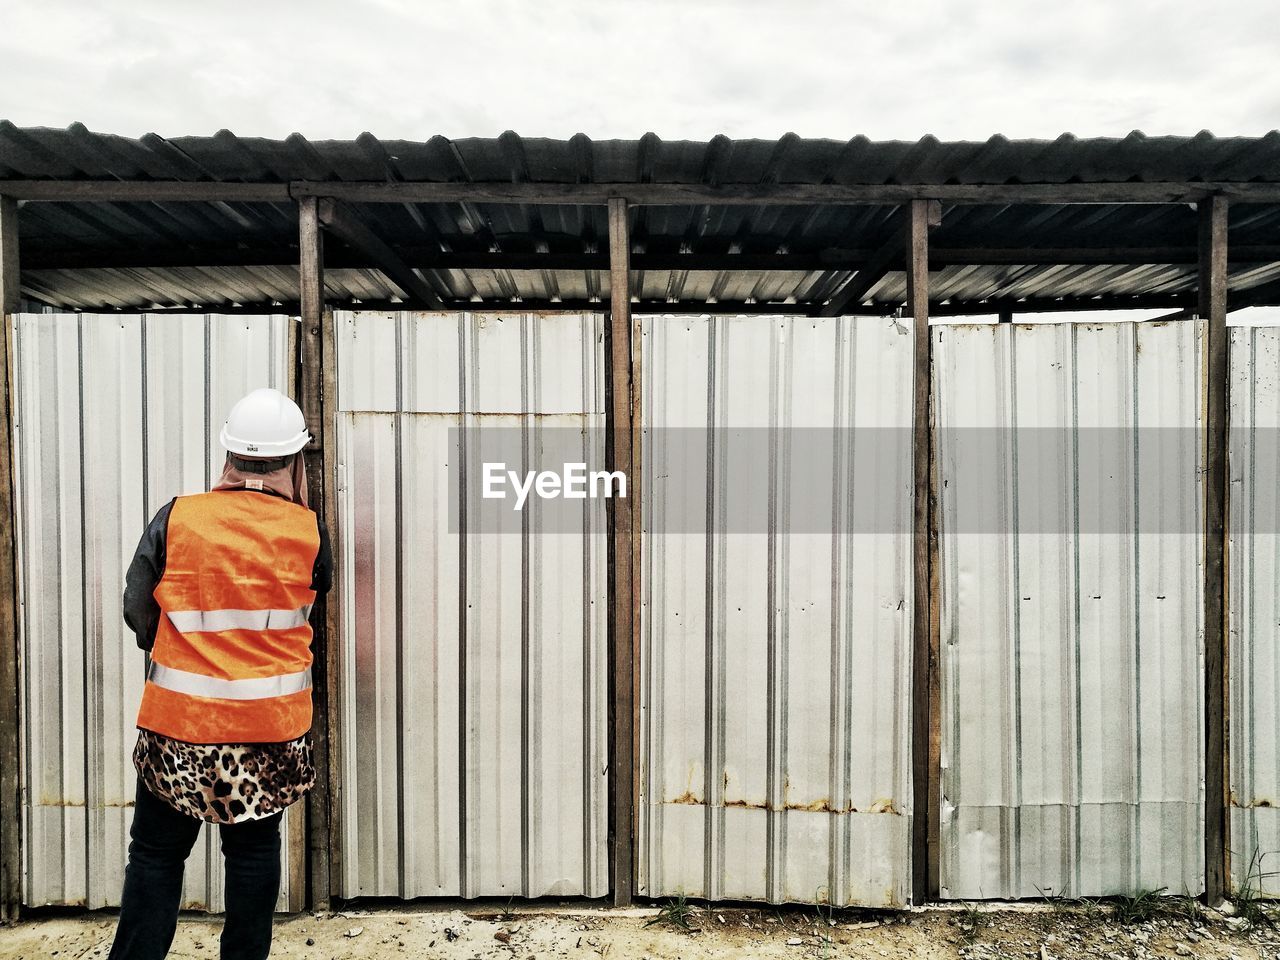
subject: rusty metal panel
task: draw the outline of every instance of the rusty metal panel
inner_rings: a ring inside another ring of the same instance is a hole
[[[942,756],[941,894],[949,899],[1127,894],[1159,888],[1194,895],[1203,890],[1202,460],[1203,327],[1196,322],[940,326],[934,329],[941,523]]]
[[[638,890],[641,895],[888,906],[905,904],[910,891],[911,429],[912,348],[909,326],[888,319],[652,316],[634,321],[643,367],[641,731]]]
[[[1249,326],[1230,328],[1229,381],[1229,635],[1228,695],[1231,882],[1236,891],[1248,885],[1254,892],[1276,897],[1280,892],[1276,861],[1280,856],[1280,572],[1280,502],[1276,481],[1280,458],[1280,327]]]
[[[359,313],[338,313],[339,427],[339,564],[343,606],[340,702],[342,789],[341,896],[602,896],[608,892],[607,837],[606,528],[604,500],[587,500],[566,526],[541,527],[545,514],[536,500],[526,504],[524,518],[479,495],[476,466],[513,435],[528,446],[529,462],[536,461],[548,436],[569,437],[584,461],[600,462],[603,451],[603,319],[598,315]]]
[[[124,572],[147,521],[171,496],[205,490],[222,466],[216,428],[235,399],[255,386],[289,387],[288,321],[287,317],[28,314],[15,317],[15,430],[21,619],[22,718],[23,902],[29,905],[74,904],[95,908],[118,905],[136,780],[131,760],[135,718],[144,676],[144,656],[123,624],[120,607]],[[206,828],[187,865],[184,907],[217,911],[222,907],[222,871],[216,830]],[[279,907],[288,901],[287,873]]]

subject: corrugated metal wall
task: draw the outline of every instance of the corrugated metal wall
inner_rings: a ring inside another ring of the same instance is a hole
[[[340,577],[343,590],[341,896],[605,895],[608,891],[607,843],[606,530],[604,500],[585,500],[576,530],[540,531],[540,507],[533,499],[525,507],[528,528],[495,519],[510,506],[481,498],[475,486],[450,488],[450,463],[482,459],[488,439],[515,430],[536,449],[542,431],[577,431],[586,462],[599,462],[603,446],[602,318],[597,315],[357,313],[338,314]]]
[[[910,887],[910,335],[901,322],[852,318],[648,317],[635,321],[644,375],[640,894],[886,905],[905,903]],[[942,896],[952,898],[1086,896],[1158,888],[1198,894],[1203,885],[1202,483],[1203,328],[1196,323],[935,326],[935,382],[941,510],[942,751]],[[482,456],[498,432],[517,430],[536,454],[544,430],[577,430],[586,462],[603,455],[603,319],[597,315],[354,314],[339,314],[339,550],[342,598],[341,895],[604,895],[607,891],[606,533],[603,501],[585,501],[579,528],[541,530],[536,500],[526,525],[495,532],[498,505],[449,486],[449,464]],[[233,401],[253,385],[288,386],[291,328],[287,317],[34,315],[16,317],[15,408],[22,658],[24,903],[108,906],[118,902],[134,781],[130,755],[144,663],[118,613],[124,568],[147,518],[172,495],[206,488],[222,461],[215,428]],[[1231,330],[1231,750],[1233,882],[1273,872],[1280,849],[1280,659],[1276,469],[1280,452],[1280,329]],[[702,464],[703,503],[674,496],[667,468],[687,463],[689,431],[867,428],[880,430],[875,448],[837,443],[827,470],[800,469],[781,441],[764,461],[744,462],[724,440]],[[761,506],[741,500],[764,489],[777,518],[804,504],[830,504],[832,533],[694,528]],[[189,865],[185,904],[219,909],[222,883],[216,835],[207,832]],[[1091,430],[1131,435],[1130,456],[1107,472],[1081,466]],[[847,532],[843,511],[870,498],[887,528]]]
[[[205,490],[223,463],[216,429],[235,400],[250,388],[269,385],[288,390],[290,329],[286,317],[33,314],[15,317],[15,412],[23,736],[23,901],[29,905],[74,904],[96,907],[118,905],[136,780],[131,760],[135,718],[144,675],[144,656],[121,620],[122,577],[147,521],[171,496]],[[216,830],[206,830],[188,865],[183,903],[192,908],[222,909],[222,870]],[[289,898],[287,872],[281,908]]]
[[[1244,883],[1273,897],[1280,891],[1280,685],[1280,485],[1280,327],[1237,327],[1230,330],[1230,407],[1228,584],[1230,609],[1229,695],[1230,835],[1232,884],[1238,890]]]
[[[639,815],[639,894],[885,906],[905,904],[910,889],[911,423],[912,350],[908,327],[887,319],[756,317],[645,317],[635,323],[643,364],[643,495],[641,807]],[[798,461],[786,439],[805,427],[831,436],[827,462]],[[825,532],[785,532],[785,517],[816,503],[830,509]],[[869,514],[887,518],[882,532],[841,533],[855,501]],[[743,430],[771,430],[766,461],[754,459],[755,443],[742,442]],[[734,529],[738,517],[770,511],[767,530]],[[887,428],[863,448],[853,428]],[[705,499],[685,494],[705,488]]]
[[[941,514],[942,772],[941,893],[947,898],[1004,898],[1117,894],[1164,887],[1171,893],[1199,894],[1203,888],[1202,483],[1203,328],[1197,323],[938,326],[934,332]],[[1113,460],[1090,458],[1088,448],[1120,439],[1123,455]]]

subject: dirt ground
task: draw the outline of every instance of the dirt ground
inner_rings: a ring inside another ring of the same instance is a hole
[[[308,914],[278,920],[272,957],[342,960],[361,958],[444,958],[448,960],[527,960],[541,958],[665,960],[715,958],[963,958],[967,960],[1101,958],[1109,960],[1187,957],[1280,960],[1280,932],[1267,917],[1246,910],[1253,919],[1209,911],[1186,901],[1162,900],[1158,905],[1140,904],[1131,917],[1119,918],[1114,904],[1078,904],[939,908],[900,913],[806,909],[693,909],[687,914],[672,907],[619,910],[570,905],[553,908],[529,904],[528,911],[504,907],[357,909],[331,914]],[[0,929],[0,958],[50,958],[89,960],[107,956],[114,927],[113,914],[105,913],[37,917]],[[199,915],[183,916],[171,958],[217,958],[219,921]]]

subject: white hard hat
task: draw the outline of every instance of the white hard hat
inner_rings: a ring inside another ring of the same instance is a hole
[[[262,458],[278,457],[293,454],[302,449],[310,440],[303,415],[296,403],[279,391],[271,388],[260,388],[249,393],[234,405],[220,433],[220,442],[225,449],[234,454]]]

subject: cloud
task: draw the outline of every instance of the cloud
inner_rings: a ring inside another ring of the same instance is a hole
[[[1133,128],[1156,133],[1260,134],[1280,124],[1275,66],[1280,38],[1266,0],[1228,0],[1211,8],[1182,3],[1014,0],[998,3],[694,0],[573,0],[441,2],[434,0],[319,0],[305,5],[264,0],[197,5],[169,0],[142,0],[111,6],[80,0],[44,0],[37,4],[10,4],[0,42],[0,115],[22,125],[63,126],[77,119],[97,130],[127,134],[209,134],[224,127],[244,136],[350,138],[367,129],[385,138],[493,136],[510,127],[530,136],[636,137],[651,129],[666,139],[772,136],[793,130],[805,136],[982,139],[997,131],[1010,136],[1123,135]]]

